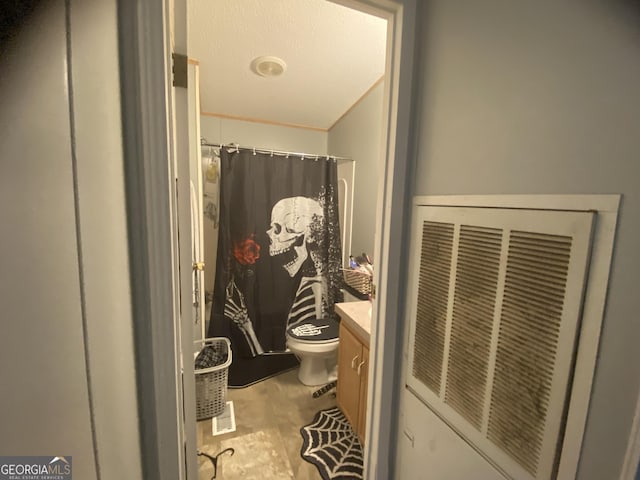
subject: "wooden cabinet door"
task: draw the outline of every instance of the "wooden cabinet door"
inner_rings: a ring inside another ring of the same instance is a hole
[[[367,405],[368,383],[369,355],[369,349],[362,345],[362,357],[360,369],[360,384],[359,407],[358,421],[356,431],[363,446],[364,444],[366,429],[366,409]]]
[[[357,428],[359,417],[360,385],[360,378],[357,373],[357,366],[362,359],[362,346],[359,340],[341,323],[339,336],[338,367],[337,403],[351,424],[355,428]]]

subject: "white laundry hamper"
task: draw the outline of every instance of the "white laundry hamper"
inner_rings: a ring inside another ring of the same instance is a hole
[[[229,339],[222,337],[214,337],[196,341],[194,342],[198,354],[205,346],[210,345],[217,349],[227,353],[227,359],[221,364],[209,368],[195,369],[196,409],[196,417],[197,421],[211,418],[220,414],[225,410],[228,381],[228,371],[232,361],[232,353]]]

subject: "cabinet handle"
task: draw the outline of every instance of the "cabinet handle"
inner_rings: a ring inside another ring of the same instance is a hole
[[[365,360],[361,361],[363,362],[360,362],[357,368],[357,375],[360,376],[361,372],[361,367],[365,364]]]
[[[353,358],[351,364],[351,368],[355,370],[356,368],[355,363],[358,359],[359,358],[359,354],[358,354],[354,357]]]

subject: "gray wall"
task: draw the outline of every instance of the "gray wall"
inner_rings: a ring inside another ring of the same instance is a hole
[[[261,123],[201,115],[201,136],[213,143],[237,143],[241,146],[255,147],[314,154],[327,154],[327,132]]]
[[[103,478],[141,478],[130,304],[118,85],[116,1],[71,1],[71,31],[65,27],[65,2],[57,0],[37,3],[36,13],[25,19],[4,52],[0,72],[0,221],[3,225],[0,294],[3,321],[0,354],[2,393],[0,400],[2,416],[1,455],[72,455],[75,478],[95,479],[99,468]],[[67,72],[67,33],[72,49],[71,77]],[[78,161],[74,180],[72,152]],[[69,85],[73,85],[73,105],[69,100]],[[70,106],[75,120],[74,129],[70,124]]]
[[[640,93],[640,8],[634,2],[593,0],[560,2],[549,0],[534,2],[491,0],[468,2],[457,0],[434,0],[427,2],[418,22],[422,25],[417,136],[418,154],[415,188],[416,194],[621,193],[623,198],[610,281],[609,294],[582,457],[578,477],[585,480],[616,479],[620,473],[640,384],[639,320],[640,254],[637,247],[640,234]]]
[[[382,143],[383,82],[369,93],[346,115],[329,131],[328,146],[329,154],[339,156],[349,157],[355,160],[355,175],[353,217],[351,252],[354,256],[366,252],[373,258],[375,239],[375,224],[379,173],[382,167],[381,151]]]

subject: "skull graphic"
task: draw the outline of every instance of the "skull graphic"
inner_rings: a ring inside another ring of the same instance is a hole
[[[295,276],[309,255],[308,247],[315,242],[312,232],[312,227],[321,227],[324,223],[324,213],[319,201],[306,197],[298,196],[283,199],[277,202],[272,210],[270,229],[266,232],[270,239],[270,245],[269,252],[271,256],[284,255],[284,267],[291,277]]]

